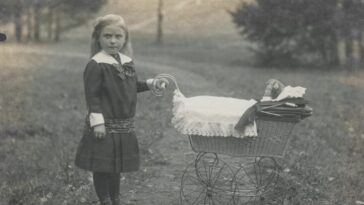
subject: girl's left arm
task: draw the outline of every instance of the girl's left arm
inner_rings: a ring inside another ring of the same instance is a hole
[[[146,91],[150,90],[149,86],[148,86],[146,81],[137,81],[137,92],[139,92],[137,93]]]
[[[152,78],[145,81],[137,81],[137,92],[142,92],[150,90],[156,90],[160,91],[165,89],[169,83],[168,80],[161,78],[163,79],[161,79]]]

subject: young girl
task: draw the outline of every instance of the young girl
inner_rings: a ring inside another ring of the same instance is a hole
[[[120,200],[119,196],[120,172],[126,172],[137,171],[139,168],[139,152],[137,139],[134,130],[134,118],[136,106],[137,93],[148,90],[160,91],[164,90],[164,84],[169,82],[163,79],[150,79],[145,82],[138,81],[131,55],[131,47],[129,33],[124,21],[120,16],[114,15],[107,15],[97,19],[92,35],[91,52],[92,57],[85,69],[84,74],[84,83],[88,115],[83,136],[78,147],[75,163],[78,167],[87,170],[92,171],[95,190],[101,205],[120,205]]]

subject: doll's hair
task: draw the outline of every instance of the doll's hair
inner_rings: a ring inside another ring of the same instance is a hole
[[[121,16],[113,14],[110,14],[103,16],[96,19],[94,23],[94,28],[92,33],[91,48],[91,57],[98,53],[101,49],[101,47],[99,41],[102,30],[107,26],[113,24],[115,24],[125,31],[125,42],[119,52],[120,52],[130,57],[132,57],[133,53],[130,38],[128,29],[124,20]]]

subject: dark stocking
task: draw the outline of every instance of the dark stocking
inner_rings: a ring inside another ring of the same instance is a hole
[[[109,191],[109,173],[95,172],[93,172],[93,179],[95,190],[101,204],[102,205],[111,205]]]
[[[119,195],[120,189],[120,173],[111,173],[110,176],[110,181],[109,185],[110,195],[112,202],[113,205],[119,205],[120,203],[120,199]]]

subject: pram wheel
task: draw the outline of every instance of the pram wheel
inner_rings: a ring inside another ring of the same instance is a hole
[[[223,205],[230,205],[234,204],[234,188],[232,184],[233,182],[234,173],[232,169],[223,161],[219,159],[215,153],[199,153],[196,158],[195,162],[191,163],[185,170],[182,177],[181,184],[181,188],[180,193],[182,204],[195,205]]]
[[[278,164],[274,158],[270,157],[257,157],[247,162],[241,164],[236,173],[234,177],[234,197],[235,203],[240,204],[249,204],[251,203],[256,204],[260,202],[263,203],[267,198],[271,198],[272,191],[275,190],[278,183],[280,168]]]

